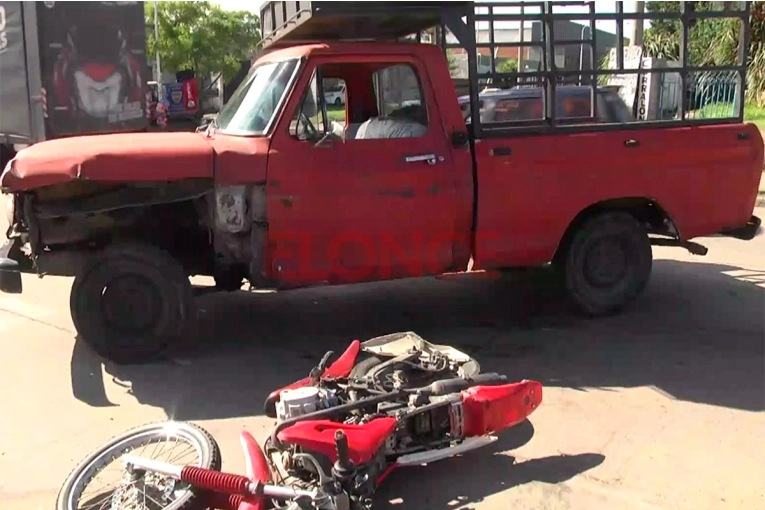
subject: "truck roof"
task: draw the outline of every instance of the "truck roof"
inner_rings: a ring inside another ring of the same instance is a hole
[[[291,58],[300,58],[326,54],[349,53],[361,53],[369,55],[382,54],[388,54],[417,55],[424,59],[432,58],[443,55],[441,48],[435,45],[415,45],[407,43],[378,43],[372,44],[368,42],[329,42],[325,43],[317,43],[301,44],[273,49],[259,58],[258,62],[276,61]]]

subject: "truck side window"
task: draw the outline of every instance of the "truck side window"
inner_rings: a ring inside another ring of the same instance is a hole
[[[393,64],[374,71],[372,81],[377,104],[378,116],[369,119],[362,123],[355,135],[354,139],[409,138],[425,136],[429,122],[420,80],[414,67],[408,64]]]
[[[563,114],[560,118],[570,118],[589,117],[591,112],[590,109],[590,96],[580,97],[572,96],[574,97],[568,97],[562,98],[562,104]]]
[[[294,113],[290,125],[290,135],[300,140],[317,140],[323,137],[324,133],[328,132],[328,126],[324,108],[325,104],[320,94],[320,87],[318,86],[320,73],[315,72],[304,94],[303,99]]]
[[[543,103],[541,98],[531,97],[529,98],[515,98],[501,99],[497,100],[494,110],[494,116],[491,122],[501,122],[531,120],[543,119]]]

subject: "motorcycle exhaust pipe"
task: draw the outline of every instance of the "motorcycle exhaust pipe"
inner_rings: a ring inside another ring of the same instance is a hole
[[[468,379],[462,378],[456,378],[437,381],[423,388],[423,393],[434,396],[441,396],[462,391],[471,387],[481,385],[487,386],[503,384],[507,383],[507,376],[496,373],[484,373]]]

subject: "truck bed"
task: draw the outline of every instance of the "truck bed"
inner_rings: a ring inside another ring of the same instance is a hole
[[[711,235],[746,225],[750,220],[757,196],[763,165],[763,138],[754,124],[729,124],[642,130],[486,139],[476,144],[477,180],[478,184],[476,253],[477,267],[484,268],[534,265],[552,259],[566,231],[579,215],[613,201],[613,205],[649,200],[664,211],[674,224],[681,240]],[[511,156],[499,157],[493,155],[499,147],[511,150]]]

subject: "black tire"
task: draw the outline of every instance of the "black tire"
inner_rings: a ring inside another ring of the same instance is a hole
[[[216,289],[225,292],[232,292],[240,290],[246,280],[242,270],[237,267],[230,267],[216,271],[214,275],[215,285]]]
[[[153,423],[131,429],[120,435],[113,438],[98,449],[90,454],[73,469],[64,481],[56,499],[56,510],[75,510],[72,499],[72,493],[81,482],[82,475],[94,465],[100,458],[118,445],[123,444],[142,435],[148,435],[156,431],[161,431],[168,423]],[[194,424],[186,422],[176,422],[172,424],[174,430],[180,432],[196,441],[202,453],[198,467],[220,471],[222,466],[222,459],[219,446],[215,439],[204,429]],[[202,510],[208,507],[206,495],[203,491],[191,490],[185,495],[163,509],[166,510]]]
[[[616,313],[635,300],[644,290],[649,281],[652,268],[652,248],[647,232],[631,215],[621,212],[609,212],[589,219],[576,233],[565,255],[563,266],[566,289],[570,298],[578,309],[589,316],[602,316]]]
[[[337,97],[334,102],[335,106],[340,106],[342,104],[341,99],[342,98]]]
[[[79,337],[98,354],[108,360],[118,364],[142,363],[156,359],[170,346],[183,338],[196,318],[195,302],[190,282],[181,264],[164,250],[148,245],[128,243],[110,245],[99,254],[75,277],[70,296],[71,315]]]
[[[372,354],[371,356],[363,360],[355,365],[351,371],[348,378],[352,379],[362,377],[368,373],[371,369],[382,363],[382,359]]]

